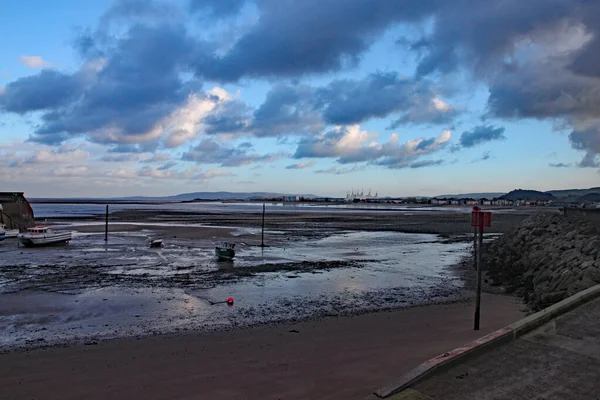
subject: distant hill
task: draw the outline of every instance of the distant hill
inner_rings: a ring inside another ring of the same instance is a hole
[[[534,190],[528,190],[518,189],[510,192],[500,197],[500,199],[513,200],[555,200],[556,198],[552,193],[548,192],[542,192]]]
[[[132,200],[155,201],[177,201],[206,200],[246,200],[258,198],[267,198],[280,197],[286,195],[282,193],[264,192],[226,192],[223,191],[219,192],[199,192],[185,193],[171,196],[159,197],[133,197],[119,198],[119,200]],[[301,196],[307,198],[314,198],[318,196],[310,194],[301,194],[297,196]]]
[[[286,195],[281,193],[263,192],[193,192],[169,196],[135,196],[112,198],[29,198],[30,201],[39,202],[82,202],[93,203],[110,201],[108,202],[177,202],[199,200],[245,200],[280,197]],[[318,196],[310,194],[301,194],[297,195],[293,194],[292,195],[311,199]]]
[[[595,193],[600,194],[600,187],[592,187],[594,188],[584,189],[558,190],[548,191],[553,195],[558,198],[567,201],[572,201],[576,200],[579,201],[579,199],[589,194],[593,194]],[[594,201],[592,200],[586,200],[589,201]]]
[[[585,194],[585,195],[578,198],[577,199],[576,201],[579,202],[600,202],[600,191],[596,193],[591,193]]]
[[[490,199],[499,197],[505,194],[504,192],[488,192],[486,193],[471,193],[457,194],[453,194],[434,196],[437,198],[474,198],[472,199],[486,198]]]

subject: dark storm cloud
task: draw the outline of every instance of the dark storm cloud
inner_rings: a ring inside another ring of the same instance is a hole
[[[195,64],[197,75],[220,81],[235,81],[244,76],[256,77],[263,76],[295,77],[307,74],[339,70],[345,66],[356,64],[359,57],[371,44],[386,27],[393,23],[419,20],[430,14],[437,4],[443,4],[442,0],[426,0],[417,2],[405,0],[383,0],[375,2],[368,2],[361,0],[330,0],[314,1],[278,0],[263,0],[257,2],[259,13],[259,19],[256,25],[236,42],[229,52],[220,57],[201,55]]]
[[[184,161],[192,161],[201,164],[218,164],[231,167],[251,164],[257,162],[272,162],[281,157],[281,154],[267,154],[261,155],[249,152],[250,148],[243,143],[235,147],[230,147],[209,139],[205,139],[199,144],[183,154],[181,159]]]
[[[497,140],[505,140],[506,138],[504,134],[505,128],[501,127],[496,128],[493,126],[475,126],[472,130],[463,132],[460,138],[460,143],[462,146],[467,148],[472,147],[492,141]]]

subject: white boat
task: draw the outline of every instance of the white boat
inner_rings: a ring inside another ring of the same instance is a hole
[[[19,230],[17,229],[6,229],[6,227],[4,224],[0,224],[0,232],[4,231],[5,237],[6,238],[15,238],[18,236],[19,232]]]
[[[26,233],[17,234],[21,243],[25,246],[42,246],[69,242],[72,237],[71,231],[64,231],[54,232],[51,228],[44,226],[35,226],[37,227],[28,228]]]

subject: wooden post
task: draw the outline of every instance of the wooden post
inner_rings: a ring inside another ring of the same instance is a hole
[[[109,210],[109,205],[106,205],[105,223],[105,236],[104,240],[105,242],[108,241],[108,228]]]
[[[479,225],[479,229],[478,248],[476,257],[477,271],[476,294],[476,304],[474,322],[474,330],[480,330],[480,317],[481,295],[481,266],[482,243],[483,241],[483,217],[481,214]]]
[[[477,242],[478,237],[477,236],[477,232],[478,228],[476,225],[474,228],[474,233],[473,252],[473,270],[476,271],[477,269],[477,252],[478,254],[477,247],[478,243]]]
[[[265,217],[265,208],[266,206],[264,202],[263,204],[262,222],[261,240],[261,247],[264,247],[264,235]]]

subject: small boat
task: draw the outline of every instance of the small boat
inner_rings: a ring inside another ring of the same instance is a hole
[[[234,251],[235,244],[226,242],[224,242],[222,246],[216,246],[215,251],[216,256],[220,259],[230,260],[234,258],[235,256],[235,249]]]
[[[35,226],[37,227],[27,228],[27,232],[18,234],[18,238],[23,245],[28,247],[33,246],[40,246],[57,244],[62,243],[67,243],[72,239],[72,235],[70,231],[66,231],[54,232],[51,228],[44,226]]]
[[[6,227],[4,224],[0,224],[0,232],[4,231],[5,237],[6,238],[15,238],[17,237],[19,233],[19,229],[6,229]]]
[[[5,232],[0,226],[0,241],[4,241],[5,239]]]
[[[149,247],[154,248],[158,248],[162,247],[163,243],[163,240],[161,239],[150,239],[149,243]]]

